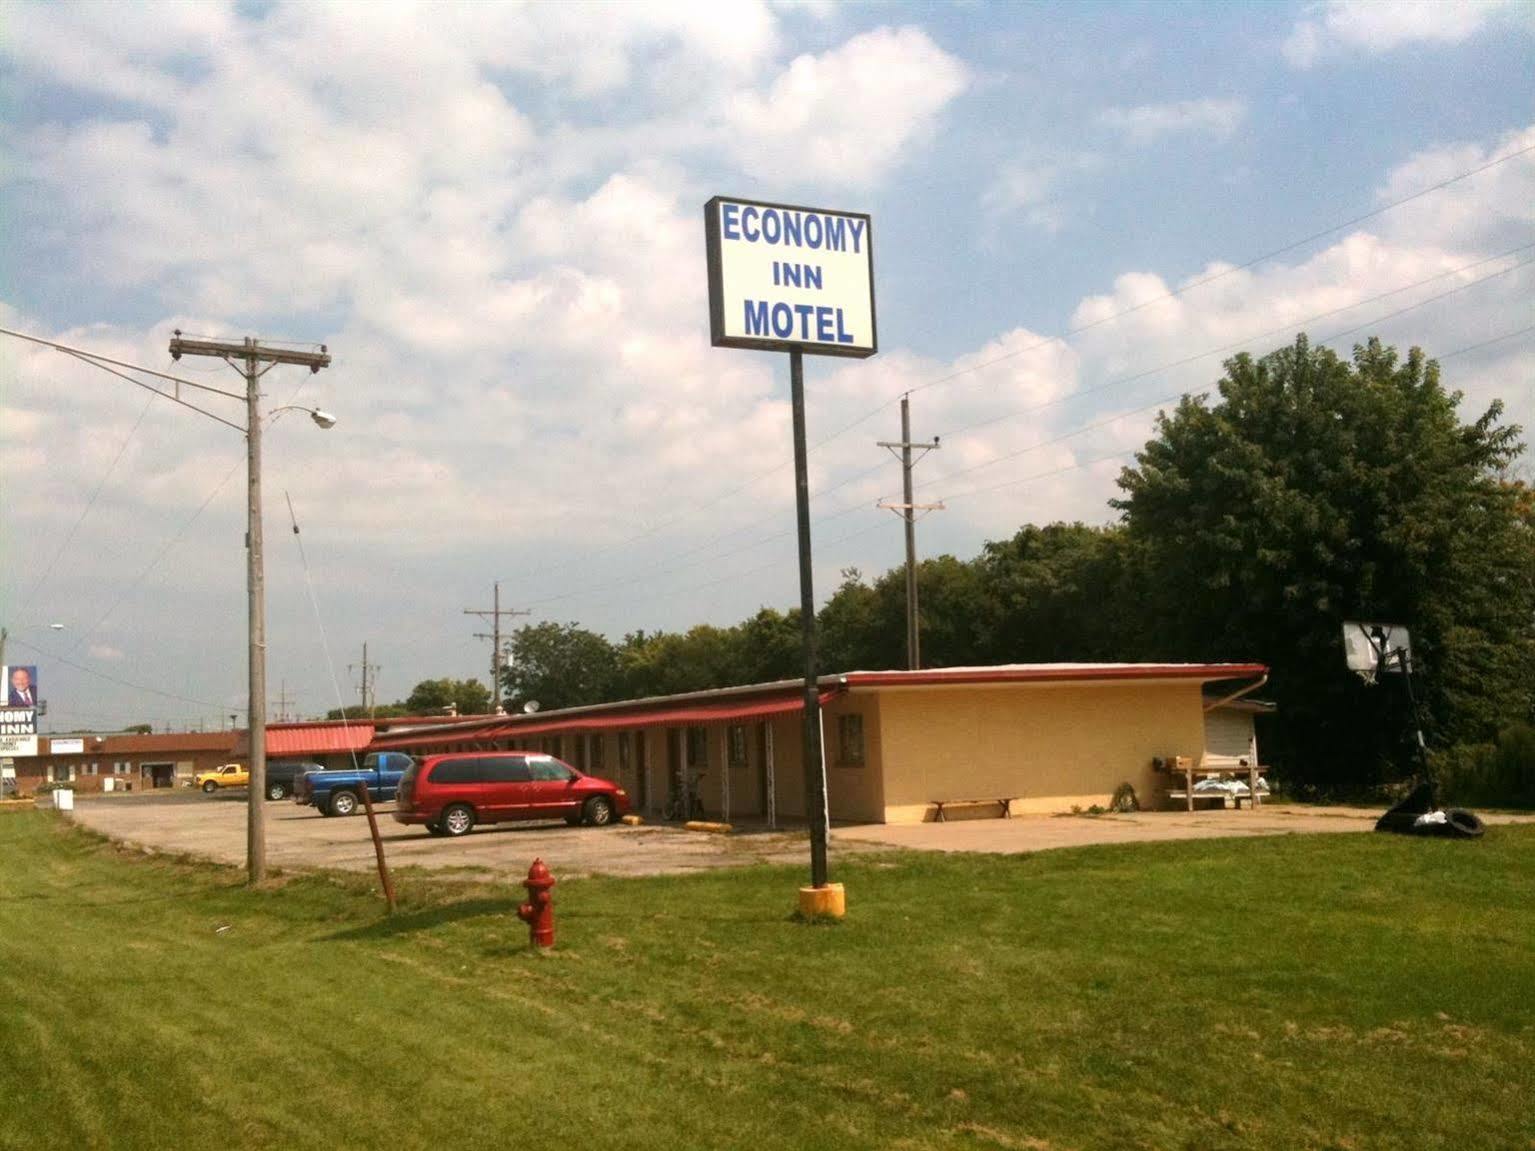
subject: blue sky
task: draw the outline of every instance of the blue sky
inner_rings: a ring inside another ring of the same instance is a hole
[[[951,503],[919,529],[920,549],[967,555],[1029,520],[1109,520],[1114,476],[1148,432],[1158,400],[1211,386],[1227,346],[1266,352],[1297,329],[1453,351],[1529,327],[1535,197],[1535,152],[1185,293],[1184,286],[1535,144],[1530,9],[1512,4],[1343,3],[1241,5],[136,5],[11,3],[0,31],[1,324],[163,369],[170,330],[327,342],[337,363],[318,377],[274,371],[267,403],[316,402],[342,419],[330,434],[285,417],[266,437],[272,676],[311,714],[336,704],[321,627],[342,692],[365,639],[390,699],[424,676],[481,674],[489,656],[461,608],[486,606],[496,578],[505,603],[609,632],[727,622],[795,599],[785,357],[708,348],[700,205],[716,192],[873,214],[882,354],[862,363],[810,360],[810,429],[814,468],[818,591],[828,595],[845,566],[876,573],[900,560],[900,525],[873,505],[900,485],[872,441],[895,436],[895,399],[912,387],[916,435],[944,434],[945,447],[921,466],[922,495]],[[58,727],[211,721],[243,704],[242,445],[237,435],[55,354],[0,338],[0,484],[29,498],[0,500],[0,617],[41,672]],[[1445,361],[1472,414],[1501,397],[1518,423],[1535,420],[1527,333]],[[285,518],[284,491],[302,518],[318,617]],[[180,374],[238,385],[227,368],[183,361]]]

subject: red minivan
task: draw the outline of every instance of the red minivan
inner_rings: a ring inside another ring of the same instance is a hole
[[[562,818],[571,824],[607,825],[630,810],[627,793],[611,781],[585,775],[551,755],[511,751],[436,755],[425,758],[408,768],[400,783],[393,817],[399,823],[424,825],[431,835],[464,836],[478,823]]]

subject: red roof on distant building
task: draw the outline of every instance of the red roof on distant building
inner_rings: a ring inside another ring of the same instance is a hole
[[[312,723],[269,725],[266,730],[266,757],[316,755],[362,751],[372,743],[375,732],[372,723],[354,721],[332,721]],[[242,731],[234,752],[243,756],[249,754],[248,733]]]

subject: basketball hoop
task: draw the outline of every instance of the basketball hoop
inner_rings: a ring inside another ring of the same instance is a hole
[[[1367,686],[1373,686],[1381,673],[1403,673],[1411,670],[1410,639],[1408,629],[1401,625],[1351,621],[1346,621],[1342,628],[1345,659],[1348,668],[1360,677]]]

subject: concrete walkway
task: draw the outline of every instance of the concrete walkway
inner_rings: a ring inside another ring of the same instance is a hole
[[[1370,832],[1384,809],[1270,804],[1254,810],[1199,810],[1192,812],[1144,812],[1095,816],[1033,815],[906,825],[862,825],[835,829],[834,838],[837,843],[877,844],[923,850],[1009,854],[1084,845],[1313,833]],[[1535,822],[1535,815],[1491,815],[1484,817],[1488,824]]]

